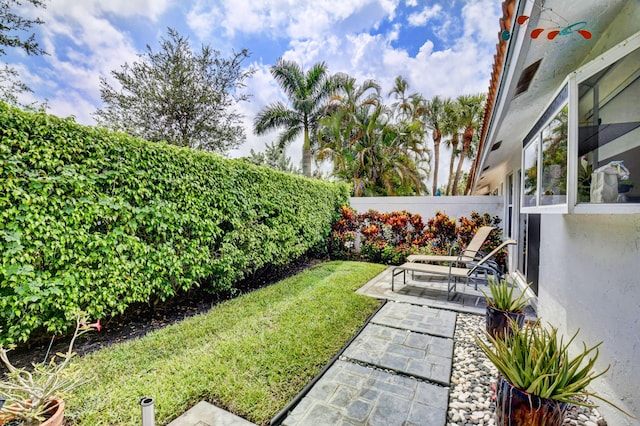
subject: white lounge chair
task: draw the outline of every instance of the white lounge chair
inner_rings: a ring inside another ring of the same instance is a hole
[[[395,277],[403,273],[403,284],[406,285],[406,271],[423,273],[432,275],[445,276],[448,278],[447,287],[447,300],[450,300],[452,291],[455,295],[458,277],[467,279],[478,273],[483,273],[487,275],[500,275],[500,273],[492,264],[491,260],[498,252],[508,245],[518,244],[515,240],[506,240],[480,260],[468,262],[465,267],[461,266],[454,266],[455,262],[451,262],[448,266],[444,265],[433,264],[414,262],[407,262],[392,269],[392,291],[395,291]]]
[[[451,255],[410,255],[406,258],[408,262],[436,263],[455,262],[473,261],[478,255],[478,253],[491,232],[495,228],[490,226],[482,226],[476,230],[476,232],[466,248],[460,252],[457,256]]]

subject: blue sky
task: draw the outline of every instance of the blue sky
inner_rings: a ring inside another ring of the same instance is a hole
[[[394,78],[401,74],[409,83],[410,92],[418,92],[427,98],[436,95],[454,97],[461,94],[487,91],[499,30],[500,0],[140,0],[49,0],[46,10],[24,7],[23,15],[40,16],[46,22],[36,30],[37,38],[49,56],[29,57],[13,51],[2,59],[19,70],[21,77],[35,92],[23,101],[48,101],[50,113],[65,117],[71,115],[82,124],[94,124],[92,113],[102,106],[99,90],[99,77],[110,77],[110,72],[135,61],[148,43],[157,52],[160,38],[166,35],[167,27],[175,28],[195,46],[208,44],[225,54],[246,48],[252,53],[245,65],[258,69],[245,90],[252,96],[251,102],[238,106],[245,115],[247,140],[240,148],[229,153],[231,157],[247,155],[250,149],[262,152],[265,143],[276,138],[276,133],[258,137],[253,134],[251,124],[257,112],[270,103],[283,98],[268,69],[281,57],[301,63],[305,68],[319,61],[325,61],[331,73],[345,72],[362,81],[371,77],[380,83],[385,94],[392,88]],[[301,145],[293,143],[288,152],[296,164],[300,158]]]

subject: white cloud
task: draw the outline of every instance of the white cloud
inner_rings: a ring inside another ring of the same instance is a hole
[[[408,21],[410,25],[418,27],[419,26],[425,26],[429,20],[440,15],[442,8],[439,4],[436,4],[431,7],[425,6],[421,12],[417,13],[413,13],[408,17]]]
[[[222,11],[214,5],[207,9],[199,2],[190,10],[189,10],[186,17],[188,26],[195,32],[199,39],[203,40],[209,38],[215,26],[211,23],[219,23],[223,16]]]
[[[114,22],[119,18],[130,18],[134,16],[141,16],[153,22],[170,6],[169,0],[139,1],[121,0],[107,1],[89,0],[80,2],[73,0],[57,0],[48,4],[46,9],[37,11],[46,23],[38,28],[41,34],[39,40],[49,55],[42,57],[38,64],[30,66],[31,75],[39,75],[38,81],[30,79],[29,85],[43,98],[47,98],[50,109],[55,115],[75,115],[80,123],[92,124],[93,120],[90,115],[100,101],[99,86],[99,78],[103,76],[109,78],[111,71],[118,69],[126,62],[136,61],[138,52],[134,46],[134,40]],[[30,59],[24,58],[24,64]]]
[[[278,0],[269,0],[258,2],[251,0],[224,0],[213,5],[207,2],[199,0],[188,14],[187,23],[200,39],[207,39],[214,31],[215,23],[223,28],[227,36],[232,37],[239,33],[244,34],[263,34],[268,37],[290,37],[294,39],[314,38],[328,33],[341,34],[345,31],[341,25],[351,18],[350,25],[360,25],[363,29],[374,27],[383,19],[393,19],[399,0],[351,0],[347,1],[323,0],[304,0],[300,1]]]
[[[465,37],[475,39],[482,43],[487,43],[493,46],[498,42],[499,23],[499,19],[501,15],[501,10],[495,6],[494,0],[478,0],[469,2],[462,8],[462,17],[464,20],[464,31]]]

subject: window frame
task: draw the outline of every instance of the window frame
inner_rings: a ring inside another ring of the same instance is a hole
[[[521,207],[521,213],[591,214],[633,214],[640,213],[640,203],[578,203],[578,194],[578,89],[579,84],[640,48],[640,31],[573,72],[566,77],[525,139],[521,153],[521,167],[524,172],[524,154],[527,147],[536,141],[539,145],[538,158],[536,206],[525,207],[522,202]],[[566,204],[540,205],[540,197],[542,149],[539,139],[543,128],[551,121],[564,105],[568,105],[567,154],[567,173]],[[554,106],[566,85],[568,92],[566,102]],[[524,200],[524,175],[523,171],[520,184],[520,195]],[[549,116],[541,123],[545,115]]]
[[[521,168],[522,172],[520,185],[521,189],[521,213],[559,213],[563,214],[569,212],[569,204],[570,200],[569,193],[571,192],[570,163],[571,159],[570,152],[571,122],[571,109],[569,101],[571,89],[566,78],[559,89],[555,92],[551,102],[547,106],[525,138],[523,144],[521,159]],[[557,116],[558,114],[565,106],[568,106],[567,153],[567,178],[565,202],[556,204],[541,204],[542,184],[543,150],[543,140],[542,133]],[[526,172],[525,157],[525,153],[533,144],[537,144],[536,161],[537,172],[535,205],[526,207],[524,201],[526,196],[524,195]]]

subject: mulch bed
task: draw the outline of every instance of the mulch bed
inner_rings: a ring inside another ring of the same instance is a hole
[[[287,265],[260,271],[246,278],[235,286],[235,291],[212,295],[199,288],[192,289],[169,300],[155,305],[139,304],[129,307],[123,315],[101,319],[102,331],[86,333],[77,340],[74,346],[74,351],[81,356],[111,345],[117,343],[141,337],[154,330],[165,327],[197,314],[206,312],[218,303],[272,284],[302,271],[323,261],[323,259],[301,258]],[[9,353],[9,360],[17,367],[24,367],[36,362],[42,362],[48,351],[50,355],[59,352],[66,352],[70,338],[58,337],[51,342],[50,337],[33,338],[29,346],[19,347]],[[4,366],[0,365],[0,372],[4,370]]]

